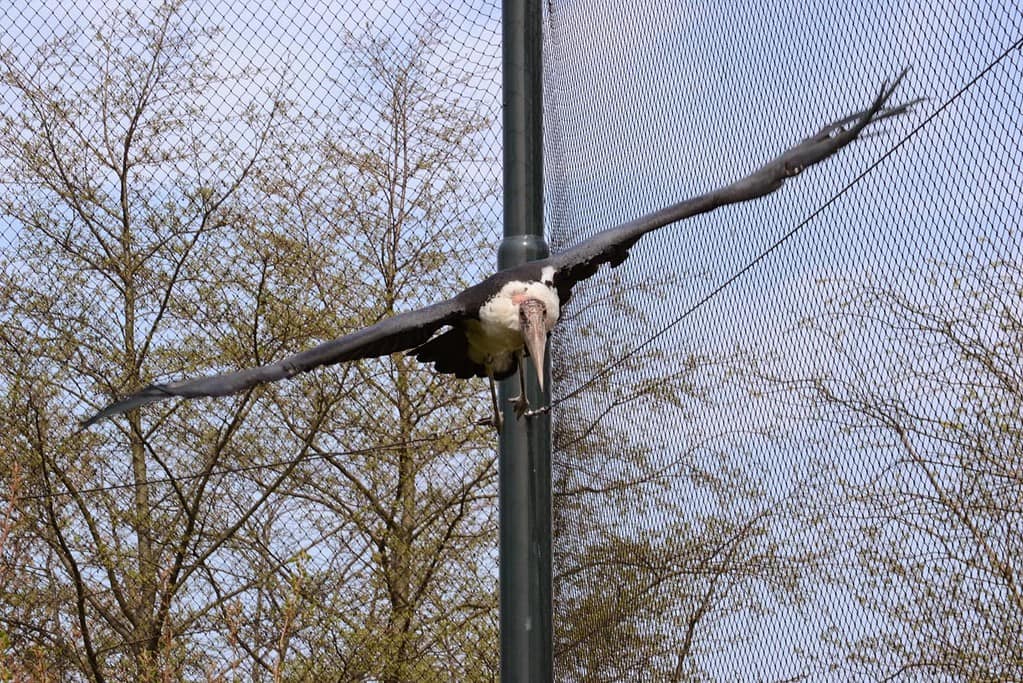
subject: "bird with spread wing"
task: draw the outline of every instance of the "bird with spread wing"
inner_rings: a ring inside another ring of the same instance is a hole
[[[543,372],[546,341],[576,285],[595,274],[601,265],[618,266],[628,257],[630,248],[644,235],[667,225],[734,203],[746,202],[777,191],[785,180],[828,158],[859,137],[867,127],[879,121],[905,113],[918,101],[892,106],[887,104],[906,71],[890,85],[886,83],[868,109],[828,124],[816,134],[796,144],[754,172],[726,186],[603,231],[562,252],[498,272],[445,301],[397,315],[267,365],[219,374],[147,386],[104,407],[82,423],[83,428],[118,414],[169,398],[218,397],[245,391],[261,383],[277,381],[323,366],[405,352],[424,363],[432,363],[436,371],[461,378],[488,377],[497,430],[501,430],[501,415],[493,382],[518,372],[522,391],[515,401],[515,412],[520,418],[530,409],[525,397],[524,356],[531,356],[541,388],[544,382]]]

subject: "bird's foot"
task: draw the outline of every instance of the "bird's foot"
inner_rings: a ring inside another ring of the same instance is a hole
[[[532,417],[551,412],[550,411],[550,405],[546,405],[535,409],[526,411],[524,414],[525,417]]]
[[[530,407],[528,400],[522,392],[520,395],[509,399],[514,405],[514,410],[517,418],[520,419],[526,414]]]
[[[489,426],[494,427],[497,433],[500,434],[502,430],[503,422],[503,418],[499,413],[495,413],[494,416],[477,420],[475,424],[479,426]]]

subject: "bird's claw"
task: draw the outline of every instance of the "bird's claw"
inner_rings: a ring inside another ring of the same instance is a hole
[[[546,405],[541,407],[534,409],[526,411],[523,415],[526,417],[533,417],[548,413],[550,410],[550,405]]]
[[[497,433],[500,434],[502,430],[502,418],[500,414],[495,413],[494,417],[482,418],[476,421],[475,424],[479,426],[487,426],[494,427]]]
[[[521,394],[508,400],[514,404],[514,410],[517,418],[520,419],[526,414],[530,407],[530,403],[523,393],[519,393]]]

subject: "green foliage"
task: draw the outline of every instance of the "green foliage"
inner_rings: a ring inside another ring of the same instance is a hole
[[[288,103],[286,82],[252,70],[224,74],[209,48],[218,38],[188,4],[166,3],[152,14],[112,13],[85,39],[70,33],[28,56],[0,55],[0,87],[13,104],[0,113],[1,214],[18,239],[0,274],[0,427],[7,464],[0,477],[14,502],[0,544],[12,573],[0,575],[2,675],[100,680],[261,679],[495,680],[496,599],[491,562],[478,562],[496,542],[491,434],[473,424],[482,387],[437,376],[400,356],[327,370],[221,401],[160,404],[81,433],[75,418],[152,380],[261,364],[457,289],[466,276],[461,256],[477,244],[481,230],[468,209],[490,201],[495,183],[466,176],[463,164],[478,161],[475,138],[490,123],[460,87],[469,76],[435,64],[444,26],[431,19],[410,42],[351,36],[343,49],[352,81],[337,84],[335,104],[315,113]]]

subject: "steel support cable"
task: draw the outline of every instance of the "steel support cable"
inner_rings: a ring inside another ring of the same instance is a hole
[[[1006,49],[902,138],[811,213],[772,244],[671,321],[630,350],[604,366],[581,384],[566,394],[551,400],[548,410],[574,397],[621,365],[630,358],[693,314],[765,260],[874,170],[971,88],[1015,50],[1023,49],[1023,36]]]

